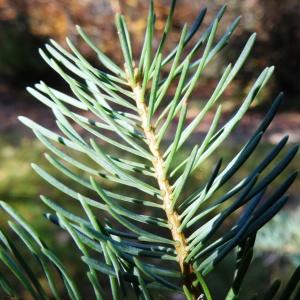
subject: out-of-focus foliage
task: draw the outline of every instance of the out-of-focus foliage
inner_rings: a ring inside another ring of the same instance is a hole
[[[245,35],[247,30],[248,32],[257,31],[259,38],[255,50],[256,63],[251,67],[252,71],[263,65],[268,61],[276,66],[275,79],[274,83],[278,89],[284,90],[287,95],[291,97],[287,104],[290,108],[299,107],[299,103],[293,102],[293,99],[296,95],[295,101],[300,92],[298,81],[300,70],[299,50],[300,46],[300,0],[288,0],[284,1],[280,0],[246,0],[244,1],[234,1],[237,11],[242,13],[244,21],[244,28],[240,35]],[[232,48],[239,48],[240,39],[235,39],[236,47]]]
[[[292,262],[296,266],[300,264],[300,237],[299,226],[300,208],[296,208],[296,210],[292,211],[288,210],[282,212],[277,216],[264,228],[260,232],[257,237],[256,243],[256,247],[260,253],[271,253],[273,254],[268,260],[274,261],[275,259],[286,258]]]

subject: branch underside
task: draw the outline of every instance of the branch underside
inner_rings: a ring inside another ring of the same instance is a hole
[[[160,152],[156,138],[154,129],[150,124],[149,126],[147,120],[148,112],[148,108],[143,98],[141,86],[138,84],[132,89],[135,95],[135,99],[139,114],[142,121],[142,127],[150,150],[153,157],[152,163],[154,168],[157,180],[163,201],[163,205],[167,218],[172,237],[175,243],[174,244],[178,260],[184,283],[187,287],[193,291],[197,299],[201,293],[193,287],[192,283],[195,278],[195,273],[191,264],[186,264],[185,260],[188,254],[187,241],[183,232],[179,230],[181,223],[180,218],[176,210],[172,208],[172,187],[166,175],[164,167],[164,160]]]

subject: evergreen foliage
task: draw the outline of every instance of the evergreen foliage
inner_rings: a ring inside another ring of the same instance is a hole
[[[49,210],[45,217],[68,233],[81,254],[82,264],[86,265],[86,275],[96,299],[160,299],[179,292],[189,299],[212,299],[213,288],[206,285],[206,277],[228,254],[237,249],[236,270],[226,300],[237,299],[251,260],[257,231],[281,209],[289,198],[284,194],[296,178],[296,173],[289,174],[277,187],[267,188],[286,168],[297,152],[298,146],[293,147],[281,155],[288,138],[284,137],[266,156],[261,158],[253,170],[237,182],[231,180],[254,152],[280,105],[282,94],[277,97],[254,134],[227,165],[219,159],[206,182],[200,182],[197,190],[190,190],[189,177],[217,150],[222,156],[222,144],[238,124],[270,78],[275,68],[268,67],[262,71],[238,109],[225,124],[220,125],[222,110],[220,99],[245,62],[255,41],[255,33],[250,37],[236,61],[225,68],[215,89],[203,108],[191,122],[187,122],[189,99],[203,73],[210,63],[228,43],[241,18],[236,18],[219,39],[215,36],[226,8],[222,7],[211,23],[198,37],[192,46],[206,13],[204,8],[190,27],[184,26],[177,46],[167,55],[164,50],[171,28],[176,1],[172,0],[163,34],[157,47],[153,46],[155,18],[153,0],[149,5],[149,12],[144,42],[139,60],[134,60],[130,38],[124,16],[116,15],[116,25],[124,60],[124,67],[119,66],[103,53],[79,26],[78,33],[96,53],[103,67],[99,69],[91,65],[68,39],[69,52],[52,40],[40,53],[49,66],[63,78],[72,92],[72,97],[42,82],[27,90],[36,98],[52,109],[60,134],[54,132],[25,117],[20,117],[20,121],[31,129],[49,151],[45,156],[49,163],[75,182],[72,187],[66,186],[62,180],[54,177],[41,167],[33,164],[33,169],[51,185],[81,206],[81,214],[61,206],[59,202],[46,196],[40,197]],[[61,285],[70,299],[81,299],[81,287],[71,277],[67,268],[55,253],[55,249],[50,249],[32,226],[7,203],[1,201],[1,207],[10,217],[9,225],[25,249],[16,247],[14,240],[5,233],[0,234],[0,258],[10,276],[0,273],[0,287],[8,297],[19,298],[13,282],[17,281],[35,299],[62,299]],[[215,111],[214,118],[204,139],[194,146],[186,158],[178,163],[178,153],[210,111]],[[265,299],[290,299],[299,281],[298,268],[286,288],[279,291],[278,281],[266,292]],[[38,264],[34,267],[29,265],[23,253],[26,248]],[[166,138],[171,127],[177,125],[174,138],[169,142]],[[82,185],[89,191],[88,196],[76,192],[76,185]],[[115,148],[125,156],[112,155],[111,148]],[[175,85],[175,91],[169,100],[168,91]],[[227,190],[220,196],[216,193],[225,186]],[[117,183],[123,190],[118,189],[108,183]],[[228,229],[223,232],[225,222]],[[191,50],[186,54],[188,44]],[[238,214],[238,218],[230,217]]]

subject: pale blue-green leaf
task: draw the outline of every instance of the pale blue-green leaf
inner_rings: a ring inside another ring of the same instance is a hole
[[[32,164],[32,168],[45,180],[53,186],[67,195],[76,200],[78,200],[78,193],[73,190],[65,185],[54,177],[38,166],[34,164]],[[107,210],[106,206],[93,199],[86,197],[82,195],[91,206],[96,207],[102,210]]]
[[[30,294],[32,298],[37,300],[41,299],[40,296],[33,287],[30,282],[25,275],[23,270],[22,269],[14,260],[8,253],[8,252],[3,249],[0,244],[0,259],[7,267],[24,287]]]
[[[144,241],[155,243],[160,243],[169,244],[173,245],[174,242],[172,240],[162,237],[159,235],[151,233],[135,225],[116,213],[111,209],[109,207],[109,211],[111,215],[115,220],[133,233],[137,234],[139,240]]]
[[[171,107],[168,110],[169,112],[166,120],[162,126],[159,130],[158,135],[158,139],[161,140],[164,136],[167,130],[175,116],[174,113],[177,107],[181,105],[180,110],[182,110],[182,107],[187,104],[184,104],[187,102],[182,102],[182,104],[178,106],[178,101],[179,101],[184,83],[187,75],[189,60],[187,60],[187,62],[184,67],[179,80],[175,93],[174,97],[167,106]],[[156,123],[156,127],[157,127],[160,121],[161,121],[165,114],[164,115],[164,111],[158,118]]]
[[[207,10],[206,8],[202,9],[201,9],[199,13],[195,19],[188,33],[184,42],[184,47],[185,47],[197,32],[201,25],[203,21],[206,14]],[[164,60],[163,63],[163,65],[165,65],[173,59],[178,49],[178,44],[168,55]]]
[[[197,154],[198,156],[206,150],[209,145],[210,142],[213,135],[214,135],[220,120],[222,110],[222,106],[220,104],[217,109],[212,122],[209,129],[206,134],[206,135],[199,148]],[[188,159],[186,159],[176,167],[170,174],[171,178],[172,177],[186,164]],[[178,147],[180,147],[179,144]],[[181,136],[182,137],[183,133]]]
[[[187,109],[187,105],[185,102],[182,107],[178,123],[173,143],[171,145],[171,149],[170,153],[167,158],[165,162],[164,169],[165,167],[165,173],[167,174],[171,164],[173,160],[177,150],[178,144],[182,131],[184,124],[184,123],[186,120]]]
[[[81,27],[77,26],[76,27],[78,32],[87,44],[95,51],[98,56],[98,57],[101,62],[106,68],[119,76],[124,79],[126,79],[126,73],[119,67],[107,56],[98,48],[90,38],[83,30]]]
[[[64,216],[58,213],[57,214],[58,218],[64,229],[68,231],[68,232],[74,241],[79,250],[81,251],[84,256],[88,256],[88,252],[85,246],[80,239],[80,238],[76,232],[64,217]],[[94,281],[90,281],[93,287],[95,294],[97,300],[102,299],[103,299],[103,291],[102,287],[101,287],[98,280],[93,280]],[[91,275],[96,279],[98,277],[97,276],[94,269],[89,266]],[[98,284],[95,284],[95,282],[98,282]]]
[[[131,46],[129,38],[129,36],[123,16],[122,16],[118,14],[116,16],[116,25],[118,32],[118,34],[123,55],[125,61],[126,69],[126,74],[127,72],[132,85],[134,85],[135,81],[134,75],[134,71],[132,57]]]
[[[193,165],[194,164],[198,148],[198,146],[195,146],[191,153],[188,161],[185,168],[183,173],[178,179],[173,186],[174,190],[172,194],[172,208],[174,208],[179,197],[183,189],[188,178],[191,173]]]
[[[183,48],[184,40],[187,34],[187,26],[185,25],[182,31],[179,42],[178,47],[178,51],[177,49],[176,55],[173,61],[172,66],[165,81],[164,82],[159,88],[157,92],[157,98],[155,99],[154,108],[154,112],[156,111],[167,92],[167,91],[171,84],[174,76],[175,71],[178,65],[181,55],[183,52]]]
[[[154,70],[157,64],[157,60],[160,53],[161,54],[163,50],[168,36],[170,31],[173,19],[176,3],[177,0],[172,0],[170,6],[170,8],[168,14],[167,19],[165,23],[163,34],[158,46],[156,53],[151,66],[151,72]]]
[[[82,299],[80,295],[79,291],[77,287],[69,275],[65,268],[55,255],[50,251],[47,249],[43,248],[42,251],[52,262],[59,270],[60,271],[66,285],[70,298],[76,300],[80,300]]]
[[[157,59],[157,63],[155,67],[154,72],[151,89],[149,98],[148,109],[148,121],[147,125],[149,126],[150,124],[150,120],[152,119],[154,112],[155,102],[157,98],[157,96],[159,85],[161,69],[162,55],[163,54],[159,54]]]
[[[28,264],[25,258],[16,247],[14,243],[7,237],[6,236],[6,241],[9,245],[9,248],[6,250],[9,250],[13,256],[13,260],[17,263],[19,264],[21,272],[23,272],[24,276],[26,276],[31,283],[37,294],[40,299],[44,299],[47,300],[49,299],[44,289],[40,283],[38,278],[37,276],[32,269]]]
[[[110,209],[112,209],[118,214],[130,219],[143,223],[156,225],[160,227],[168,228],[168,226],[167,222],[163,219],[151,216],[140,214],[135,213],[123,207],[117,202],[113,199],[107,195],[100,185],[92,178],[90,179],[91,183],[94,189],[105,203],[107,204]]]

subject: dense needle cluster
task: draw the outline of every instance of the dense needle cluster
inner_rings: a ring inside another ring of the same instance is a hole
[[[41,199],[50,210],[45,216],[68,233],[73,240],[87,269],[87,279],[96,299],[104,299],[108,296],[116,299],[162,299],[176,293],[182,293],[188,299],[212,299],[214,287],[207,287],[205,276],[212,272],[228,253],[237,250],[237,265],[226,299],[238,299],[242,283],[251,261],[256,232],[280,210],[289,198],[284,194],[296,178],[296,173],[289,174],[281,184],[268,188],[285,169],[298,151],[296,145],[282,155],[282,150],[287,142],[287,136],[277,143],[265,157],[260,158],[253,170],[233,183],[229,181],[251,157],[278,109],[283,95],[278,96],[250,139],[226,165],[219,159],[208,178],[198,184],[197,190],[191,190],[189,179],[193,172],[199,169],[210,156],[217,151],[222,155],[221,145],[227,139],[271,77],[274,67],[268,67],[262,71],[238,109],[225,123],[220,124],[222,109],[220,102],[223,94],[245,62],[255,41],[255,33],[250,37],[236,61],[225,68],[210,98],[205,100],[203,107],[191,122],[186,121],[191,95],[209,64],[228,43],[241,18],[234,20],[219,39],[216,34],[226,7],[222,7],[208,27],[198,33],[206,13],[204,8],[190,27],[184,26],[177,46],[167,54],[165,48],[171,28],[176,1],[172,0],[163,34],[157,48],[153,47],[155,20],[153,1],[149,1],[149,11],[144,42],[139,59],[134,59],[124,16],[116,15],[116,24],[125,65],[120,67],[102,52],[79,26],[78,33],[97,55],[102,68],[93,67],[67,38],[68,51],[52,40],[40,53],[44,59],[67,83],[71,93],[61,92],[41,81],[27,91],[52,110],[60,133],[54,132],[24,117],[19,120],[30,128],[51,154],[45,154],[47,161],[66,177],[74,181],[72,188],[37,165],[31,165],[39,175],[81,207],[81,214],[72,212],[71,207],[61,206],[60,201],[41,195]],[[35,299],[62,299],[81,299],[81,287],[77,285],[53,250],[49,249],[32,227],[4,201],[0,206],[13,218],[9,225],[23,243],[25,248],[37,261],[38,273],[26,262],[22,252],[5,233],[0,234],[0,259],[12,275],[7,277],[0,273],[0,287],[6,295],[17,298],[20,293],[12,287],[15,280]],[[178,155],[209,112],[214,112],[214,118],[204,138],[196,144],[185,158],[178,162]],[[300,279],[297,269],[289,285],[280,292],[280,299],[289,299]],[[274,299],[280,287],[277,282],[265,294],[266,299]],[[88,195],[78,193],[76,185],[85,186]],[[176,128],[173,140],[168,138],[170,130]],[[221,187],[226,190],[221,196],[217,193]],[[175,91],[170,97],[170,87],[175,87]],[[42,273],[46,279],[42,282],[40,278]],[[109,292],[104,286],[110,285]]]

